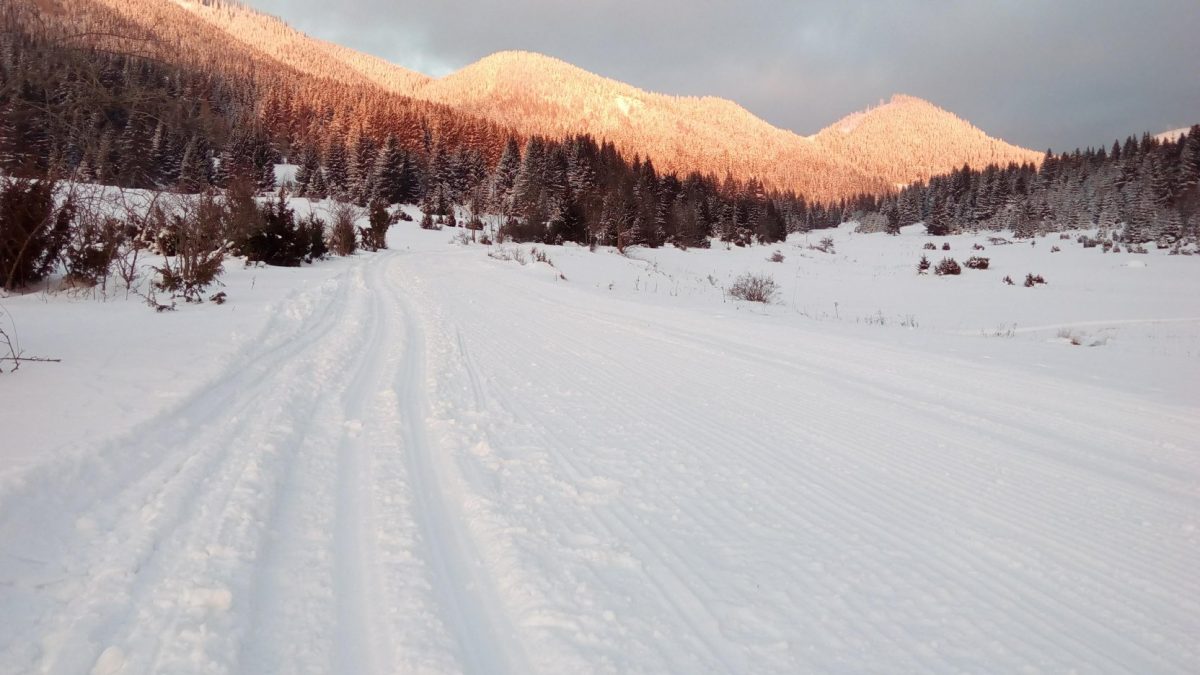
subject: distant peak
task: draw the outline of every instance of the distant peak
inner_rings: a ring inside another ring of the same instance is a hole
[[[911,104],[930,106],[935,107],[939,107],[922,98],[902,93],[894,93],[890,99],[889,103],[898,105]]]

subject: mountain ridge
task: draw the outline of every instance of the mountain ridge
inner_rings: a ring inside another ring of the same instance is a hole
[[[866,193],[880,193],[969,164],[1040,162],[1041,154],[993,138],[959,117],[915,96],[896,95],[886,104],[856,112],[808,136],[773,125],[734,101],[716,96],[681,96],[652,92],[584,69],[556,57],[519,49],[495,52],[443,77],[430,77],[379,58],[304,34],[277,18],[230,0],[95,0],[129,15],[129,5],[159,2],[180,6],[233,41],[276,63],[313,76],[377,87],[384,91],[452,108],[528,135],[561,136],[585,133],[613,142],[619,150],[651,159],[659,169],[759,179],[768,189],[790,190],[814,200],[829,201]],[[853,132],[836,134],[830,130],[855,119]]]

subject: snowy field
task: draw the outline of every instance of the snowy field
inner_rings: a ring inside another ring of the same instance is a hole
[[[37,293],[3,299],[27,353],[63,359],[0,375],[0,673],[396,673],[1195,672],[1200,646],[1200,256],[1108,254],[1055,238],[995,246],[986,235],[929,238],[909,227],[899,238],[842,229],[796,237],[779,246],[698,251],[540,247],[554,265],[533,261],[531,247],[451,244],[456,233],[398,224],[388,250],[294,269],[229,267],[223,283],[230,300],[157,315],[136,298]],[[781,287],[773,306],[733,301],[723,290],[742,272],[770,273]],[[992,267],[948,278],[915,274],[922,252],[930,258],[988,256]],[[1048,284],[1024,288],[1026,273],[1041,274]],[[829,235],[834,252],[809,249]]]

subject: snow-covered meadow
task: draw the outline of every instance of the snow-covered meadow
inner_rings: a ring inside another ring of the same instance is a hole
[[[404,221],[389,234],[391,249],[292,269],[226,266],[227,301],[156,314],[135,296],[37,292],[3,299],[27,353],[63,359],[0,376],[0,672],[880,672],[1189,672],[1200,657],[1200,456],[1200,256],[1103,252],[1053,237],[995,245],[986,234],[930,238],[914,227],[895,237],[842,229],[799,235],[778,246],[683,251],[460,243],[460,230],[424,231]],[[745,272],[771,275],[780,287],[775,304],[736,302],[725,290]],[[947,278],[915,273],[922,253],[929,258],[987,256],[991,267]],[[1046,285],[1023,287],[1027,272],[1044,276]]]

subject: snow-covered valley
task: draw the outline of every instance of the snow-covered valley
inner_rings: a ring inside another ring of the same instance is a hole
[[[1200,305],[1200,256],[1104,254],[1055,237],[995,246],[986,235],[858,234],[850,227],[796,236],[781,246],[702,250],[537,247],[553,263],[536,262],[530,246],[451,243],[456,231],[424,231],[404,222],[392,229],[389,250],[293,269],[228,267],[227,301],[157,315],[138,300],[36,293],[3,299],[27,352],[63,359],[0,377],[0,673],[781,672],[1189,672],[1200,658]],[[773,306],[733,301],[724,290],[743,272],[770,273],[781,287]],[[989,256],[991,267],[951,277],[915,274],[919,256]],[[1022,287],[1028,273],[1044,275],[1046,285]],[[810,249],[829,235],[833,253]]]

